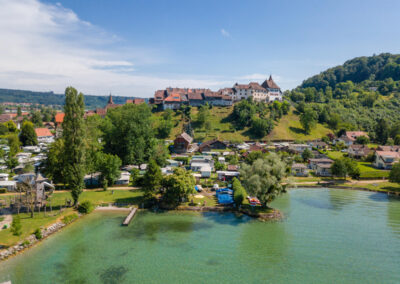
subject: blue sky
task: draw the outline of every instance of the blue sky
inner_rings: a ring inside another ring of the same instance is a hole
[[[308,77],[357,56],[366,56],[383,52],[400,53],[400,31],[398,23],[400,1],[339,1],[222,1],[180,1],[76,0],[72,1],[0,0],[0,37],[4,43],[0,47],[0,87],[61,92],[70,84],[86,94],[106,95],[110,92],[117,95],[149,97],[158,89],[168,87],[208,87],[214,90],[232,85],[236,82],[262,81],[271,73],[282,89],[291,89]]]

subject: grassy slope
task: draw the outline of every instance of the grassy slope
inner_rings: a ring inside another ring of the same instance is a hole
[[[196,121],[198,110],[195,106],[191,110],[192,122],[194,128],[196,141],[202,141],[217,138],[221,140],[240,141],[252,140],[247,133],[248,128],[241,130],[235,130],[227,118],[232,113],[233,107],[214,107],[210,110],[211,130],[208,131],[203,128],[196,127]],[[307,140],[321,138],[331,131],[322,125],[321,124],[317,124],[316,128],[312,130],[310,134],[306,135],[302,129],[298,116],[292,112],[291,113],[283,117],[275,127],[272,133],[260,140]],[[183,128],[183,122],[180,115],[174,115],[173,117],[174,127],[169,138],[169,139],[173,140],[177,134],[181,133]],[[156,125],[158,124],[158,120],[162,114],[162,112],[154,114]]]
[[[299,116],[295,114],[291,111],[288,115],[284,116],[275,127],[271,133],[267,137],[268,139],[273,140],[310,140],[320,138],[326,135],[332,131],[320,124],[319,124],[312,130],[310,134],[306,134],[302,128],[300,123]]]

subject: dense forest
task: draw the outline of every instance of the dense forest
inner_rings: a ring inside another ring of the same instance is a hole
[[[6,102],[25,103],[29,103],[47,105],[63,105],[65,101],[65,94],[56,94],[52,92],[38,92],[22,90],[0,89],[0,103]],[[85,107],[88,109],[94,109],[98,107],[103,107],[107,104],[108,96],[99,96],[85,95]],[[113,100],[115,104],[125,104],[127,99],[134,99],[131,97],[113,96]]]
[[[394,55],[387,53],[366,57],[358,57],[347,61],[342,65],[331,68],[306,80],[298,87],[293,90],[286,92],[286,96],[294,103],[299,113],[313,113],[320,123],[324,123],[334,130],[364,130],[369,132],[371,138],[385,144],[389,138],[393,138],[400,133],[400,55]]]

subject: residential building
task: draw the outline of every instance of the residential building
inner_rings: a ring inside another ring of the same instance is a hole
[[[191,136],[184,132],[176,137],[174,141],[174,152],[179,153],[185,153],[189,150],[190,146],[191,142],[192,144],[193,139]]]
[[[333,175],[331,173],[331,164],[317,164],[316,166],[315,173],[317,176],[321,176],[325,177]]]
[[[296,176],[300,176],[303,177],[308,176],[308,170],[306,165],[299,163],[294,163],[291,168],[292,170],[292,175]]]
[[[35,128],[35,130],[37,137],[39,143],[50,143],[54,142],[54,136],[50,131],[49,129],[45,128]]]
[[[341,141],[345,143],[347,147],[355,143],[356,139],[361,136],[364,136],[369,137],[367,133],[363,131],[346,131],[343,135],[338,138],[337,141]]]
[[[312,150],[311,149],[313,148],[309,145],[305,144],[289,144],[288,149],[293,152],[297,153],[301,153],[306,149]]]
[[[199,151],[201,152],[205,152],[210,151],[214,149],[218,149],[220,150],[225,149],[227,148],[227,144],[223,142],[216,139],[202,143],[199,147]]]
[[[357,159],[359,159],[367,157],[372,151],[367,145],[352,144],[354,145],[350,145],[347,151],[349,156],[349,157]]]
[[[400,158],[400,152],[390,151],[377,151],[379,150],[375,151],[375,159],[373,163],[373,166],[377,168],[382,169],[390,170],[395,163],[399,162]]]
[[[318,165],[325,164],[330,166],[333,162],[333,160],[326,158],[321,158],[315,159],[317,158],[313,158],[309,159],[309,168],[313,170],[316,170]]]

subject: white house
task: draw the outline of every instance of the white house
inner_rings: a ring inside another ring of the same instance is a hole
[[[308,170],[306,165],[299,163],[294,163],[291,168],[292,170],[292,175],[297,176],[308,176]]]
[[[9,191],[15,191],[17,182],[16,181],[0,180],[0,188],[6,188],[8,192]]]
[[[400,159],[400,154],[399,152],[389,151],[376,151],[375,154],[375,159],[373,163],[373,166],[380,169],[386,169],[388,170],[392,168],[393,164],[399,161]]]
[[[35,130],[37,137],[39,143],[50,143],[54,142],[54,136],[50,131],[48,128],[35,128]]]
[[[315,174],[319,176],[331,176],[331,164],[317,164],[316,167]]]
[[[115,181],[115,184],[122,185],[128,185],[130,181],[130,177],[131,175],[130,173],[126,171],[122,171],[118,180]]]
[[[10,174],[4,173],[0,173],[0,181],[8,181],[9,175]]]
[[[306,149],[307,149],[311,150],[312,148],[313,147],[307,144],[289,144],[289,150],[291,150],[297,153],[301,153]]]

